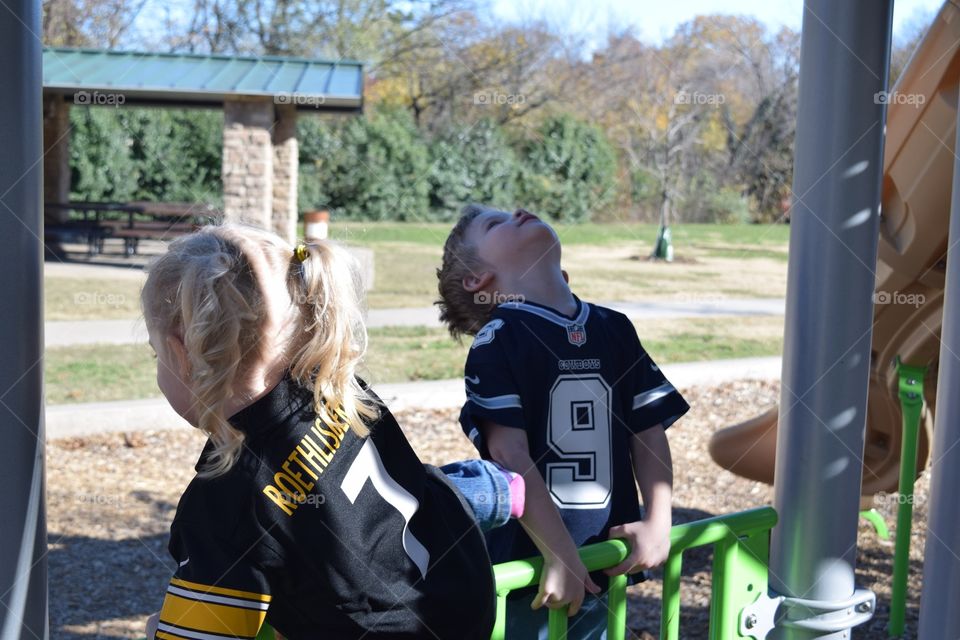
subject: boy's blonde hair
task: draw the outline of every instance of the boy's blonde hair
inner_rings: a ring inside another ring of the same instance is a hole
[[[435,302],[440,308],[440,321],[446,324],[451,335],[459,341],[463,335],[475,335],[489,320],[495,305],[490,297],[467,291],[463,285],[464,278],[482,272],[486,267],[478,255],[474,246],[467,242],[466,237],[467,230],[478,216],[491,208],[471,203],[463,209],[460,217],[445,241],[441,267],[436,270],[440,299]]]
[[[255,365],[279,354],[267,353],[261,338],[268,332],[277,338],[293,379],[314,393],[314,407],[321,421],[336,423],[339,411],[360,438],[369,434],[364,420],[377,418],[378,408],[354,377],[368,340],[363,320],[361,277],[353,257],[345,250],[325,241],[308,245],[309,256],[302,264],[295,258],[293,247],[274,233],[239,224],[209,225],[170,243],[168,250],[151,265],[140,298],[145,321],[151,334],[181,338],[189,358],[189,384],[198,413],[198,427],[209,436],[214,449],[200,475],[211,478],[228,472],[237,460],[243,443],[243,434],[229,423],[223,408]],[[157,348],[167,348],[162,339]]]

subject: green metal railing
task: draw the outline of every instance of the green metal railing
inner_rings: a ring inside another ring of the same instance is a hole
[[[709,640],[730,640],[742,638],[738,630],[741,610],[767,591],[768,579],[768,557],[770,530],[777,522],[777,512],[771,507],[763,507],[741,512],[718,516],[675,526],[671,529],[671,551],[664,567],[661,630],[661,640],[679,640],[680,580],[683,553],[692,548],[714,545],[714,552],[709,631]],[[503,640],[506,620],[506,598],[511,591],[538,584],[543,564],[542,557],[537,557],[494,565],[497,597],[497,617],[491,640]],[[610,578],[608,590],[608,640],[624,640],[626,629],[626,575]],[[622,540],[611,540],[580,548],[580,557],[589,572],[617,565],[627,557],[628,547]],[[549,640],[562,640],[567,632],[567,609],[555,609],[548,613]],[[256,640],[274,640],[276,636],[268,624],[264,624]]]
[[[890,536],[889,530],[881,513],[875,508],[869,508],[871,509],[860,511],[859,516],[866,520],[869,524],[873,526],[879,538],[883,540],[889,540]]]
[[[773,507],[763,507],[742,512],[714,517],[676,526],[671,529],[671,550],[664,568],[661,622],[661,640],[675,640],[679,639],[680,582],[683,552],[691,548],[714,545],[714,553],[709,636],[711,640],[739,639],[739,617],[742,609],[767,591],[769,532],[778,519]],[[492,640],[503,640],[506,620],[506,598],[511,591],[538,584],[543,563],[540,557],[494,565],[498,602],[497,617]],[[628,553],[627,545],[621,540],[612,540],[580,548],[580,557],[589,572],[615,566],[624,560]],[[608,640],[624,640],[626,628],[626,575],[610,579],[608,602]],[[549,639],[558,640],[564,637],[567,629],[566,609],[550,610],[548,617]]]
[[[923,386],[927,367],[906,365],[897,355],[896,366],[898,377],[898,395],[901,403],[903,428],[898,495],[898,505],[890,614],[888,629],[890,636],[902,636],[904,632],[907,585],[909,569],[909,555],[912,520],[914,485],[916,476],[918,441],[924,398]]]

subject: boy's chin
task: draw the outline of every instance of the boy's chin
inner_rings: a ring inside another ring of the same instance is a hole
[[[560,245],[559,237],[552,227],[544,223],[527,223],[534,224],[536,228],[531,228],[527,230],[529,236],[527,246],[535,246],[547,249]]]

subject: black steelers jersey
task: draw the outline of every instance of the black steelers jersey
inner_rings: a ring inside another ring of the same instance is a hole
[[[642,347],[631,321],[619,312],[576,299],[577,311],[570,317],[534,302],[507,302],[496,307],[489,322],[476,334],[465,364],[466,402],[460,414],[460,425],[485,459],[490,455],[479,422],[485,420],[526,431],[530,453],[577,547],[606,539],[610,527],[640,519],[641,514],[631,461],[631,435],[661,425],[666,429],[690,408]],[[499,562],[537,555],[539,551],[516,520],[486,534],[492,561]],[[598,584],[606,582],[602,573],[597,575]]]
[[[495,612],[493,575],[483,537],[468,505],[439,470],[420,462],[391,414],[384,406],[367,439],[358,437],[344,421],[332,425],[316,419],[312,392],[298,385],[288,374],[271,392],[229,419],[247,437],[237,463],[226,475],[213,479],[194,478],[181,498],[171,528],[170,551],[179,565],[168,587],[155,637],[163,640],[254,638],[265,619],[289,640],[325,638],[393,638],[486,639],[491,635]],[[209,442],[198,463],[198,469],[211,448]]]

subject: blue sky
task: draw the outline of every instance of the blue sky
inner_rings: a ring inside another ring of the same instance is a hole
[[[610,24],[617,30],[627,25],[634,27],[637,36],[646,42],[658,43],[671,34],[678,25],[698,15],[715,13],[751,15],[775,30],[784,25],[800,31],[803,5],[801,0],[685,0],[492,0],[490,10],[493,16],[510,22],[541,18],[571,34],[577,34],[596,44],[603,43]],[[894,6],[894,39],[922,17],[932,17],[942,5],[943,0],[896,0]]]
[[[584,38],[588,49],[603,45],[610,27],[618,31],[630,25],[641,40],[655,44],[672,34],[676,27],[698,15],[717,13],[751,15],[765,23],[774,31],[784,24],[799,31],[801,27],[803,0],[657,0],[478,0],[482,13],[497,20],[516,22],[541,19],[571,36]],[[143,40],[139,48],[161,46],[150,42],[166,15],[181,23],[189,19],[191,0],[149,1],[135,23]],[[920,22],[926,23],[942,5],[943,0],[896,0],[894,6],[894,38],[911,31],[911,27]]]

